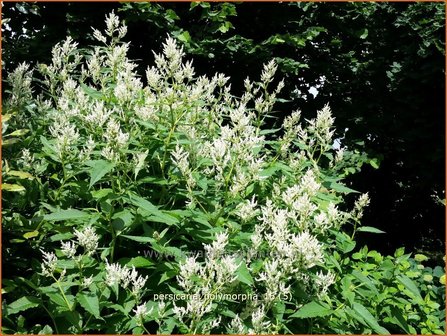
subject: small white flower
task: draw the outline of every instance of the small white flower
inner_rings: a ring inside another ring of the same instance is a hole
[[[132,271],[129,274],[130,283],[132,284],[132,294],[136,297],[140,297],[143,289],[148,278],[148,276],[144,277],[138,274],[138,273],[135,269],[135,267],[132,267]]]
[[[275,74],[277,69],[277,65],[275,61],[273,60],[270,61],[270,62],[264,65],[264,68],[261,75],[261,81],[265,83],[269,83],[271,81]]]
[[[255,217],[259,214],[259,209],[255,208],[257,207],[257,203],[254,195],[251,200],[247,200],[244,202],[239,204],[236,209],[236,213],[242,220],[242,221],[246,222]]]
[[[143,304],[137,306],[133,311],[135,315],[136,316],[134,316],[140,326],[143,322],[144,318],[148,315],[152,313],[153,309],[153,307],[150,307],[152,308],[148,310],[147,307],[147,303],[143,303]]]
[[[253,328],[255,333],[260,334],[266,333],[266,329],[272,324],[268,321],[264,321],[265,317],[265,309],[263,305],[253,312],[251,316],[252,318],[252,322]]]
[[[306,231],[305,231],[292,238],[292,242],[294,246],[298,252],[301,256],[304,268],[310,268],[322,262],[323,260],[323,247],[319,241],[313,236]]]
[[[230,330],[232,331],[231,334],[245,334],[245,326],[244,326],[242,321],[238,314],[236,314],[236,315],[232,320],[230,324]]]
[[[329,287],[334,283],[335,283],[335,274],[334,274],[329,271],[329,272],[325,274],[321,271],[318,271],[316,275],[315,283],[319,290],[318,296],[321,297],[326,294]]]
[[[114,149],[108,146],[107,146],[101,150],[101,156],[112,162],[114,162],[118,161],[119,155]]]
[[[58,260],[56,256],[53,252],[45,252],[41,250],[42,253],[44,258],[42,262],[41,269],[42,267],[42,274],[45,276],[53,276],[53,274],[56,269],[57,262]]]
[[[76,247],[77,247],[74,242],[70,241],[66,241],[68,242],[62,242],[61,245],[62,246],[61,250],[64,255],[69,258],[73,258],[76,254]]]
[[[87,227],[80,231],[79,231],[75,229],[74,232],[75,236],[77,237],[78,243],[80,246],[84,247],[88,255],[92,254],[97,250],[98,246],[99,237],[95,232],[94,228],[90,227]]]
[[[181,307],[177,306],[176,305],[174,301],[173,311],[177,318],[181,321],[182,321],[184,316],[185,316],[187,312],[185,307]]]
[[[87,277],[83,279],[82,286],[82,287],[86,288],[90,286],[93,282],[93,277],[91,274],[91,276],[87,278]]]
[[[97,29],[93,29],[93,34],[94,38],[103,43],[106,43],[107,41],[106,37],[98,30]]]
[[[310,196],[314,196],[318,192],[321,187],[321,185],[316,181],[314,172],[312,170],[308,170],[302,178],[301,181],[301,185],[304,191],[305,190]]]
[[[121,283],[126,279],[128,278],[129,274],[129,270],[127,267],[123,267],[117,263],[111,264],[110,265],[107,261],[106,263],[106,276],[105,281],[108,286],[112,287]]]
[[[158,314],[159,318],[163,318],[165,316],[166,310],[165,312],[166,306],[166,305],[165,301],[159,301],[158,304]]]

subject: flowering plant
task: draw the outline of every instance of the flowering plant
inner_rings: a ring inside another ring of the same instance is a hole
[[[127,27],[112,13],[106,19],[106,31],[93,31],[99,45],[82,52],[70,37],[54,47],[51,65],[37,65],[36,81],[41,85],[42,94],[35,97],[32,87],[32,70],[22,63],[9,77],[10,95],[5,107],[12,122],[9,127],[29,130],[29,137],[16,145],[23,151],[6,153],[4,179],[13,178],[17,187],[4,214],[5,230],[20,237],[11,242],[41,249],[41,256],[33,255],[31,269],[19,264],[22,273],[14,281],[6,280],[5,331],[73,333],[97,332],[114,333],[292,333],[312,332],[313,319],[343,310],[347,303],[330,299],[331,288],[343,275],[334,253],[338,250],[348,253],[355,247],[352,238],[359,231],[375,231],[359,225],[364,210],[370,201],[367,194],[359,195],[351,210],[344,203],[344,195],[357,192],[341,183],[347,163],[346,150],[333,150],[334,119],[328,106],[323,106],[314,119],[301,124],[299,111],[294,112],[271,130],[266,123],[276,117],[273,109],[284,83],[273,78],[277,67],[274,61],[264,65],[259,81],[245,80],[245,93],[240,97],[233,96],[228,76],[217,74],[211,78],[196,75],[191,61],[185,61],[183,49],[169,36],[160,54],[154,53],[154,65],[146,70],[145,79],[138,76],[136,64],[127,58],[129,44],[122,42]],[[388,331],[377,323],[360,317],[354,327],[379,333]],[[162,294],[176,294],[177,301],[155,300]],[[27,314],[26,323],[13,321],[16,314]],[[331,325],[319,320],[316,330],[324,326],[331,332]],[[244,302],[232,300],[232,294],[244,295]],[[220,294],[228,294],[231,299],[221,300]],[[37,318],[46,325],[33,324]]]

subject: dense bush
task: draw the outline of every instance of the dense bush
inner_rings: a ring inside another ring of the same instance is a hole
[[[363,211],[370,201],[367,194],[359,195],[351,206],[343,196],[358,193],[343,184],[346,168],[361,160],[361,155],[345,149],[333,150],[334,119],[327,104],[313,118],[302,123],[298,110],[276,124],[274,109],[284,83],[273,79],[278,66],[272,61],[265,65],[258,80],[244,80],[245,92],[240,98],[232,95],[226,75],[196,76],[191,62],[172,38],[168,37],[160,54],[154,53],[155,64],[147,69],[144,83],[135,70],[137,65],[127,58],[129,44],[121,42],[127,29],[113,13],[106,18],[106,31],[93,31],[98,45],[81,51],[70,37],[53,48],[51,65],[41,64],[34,70],[24,63],[9,75],[9,99],[4,103],[3,220],[4,250],[3,331],[7,333],[301,333],[443,333],[444,270],[425,268],[419,263],[423,256],[414,259],[399,250],[394,257],[385,257],[364,248],[353,254],[356,231],[380,233],[376,228],[361,226]],[[32,85],[39,85],[44,94],[35,96]],[[277,127],[265,128],[267,119]]]

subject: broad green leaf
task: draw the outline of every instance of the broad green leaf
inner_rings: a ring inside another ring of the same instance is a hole
[[[180,222],[177,217],[170,215],[163,211],[158,209],[157,207],[147,200],[143,198],[130,193],[127,200],[132,204],[138,207],[143,211],[142,215],[145,215],[145,212],[148,216],[147,220],[148,219],[157,222],[163,223],[169,225],[174,225]]]
[[[16,143],[20,142],[20,139],[16,138],[8,138],[10,139],[6,139],[2,140],[2,147],[10,146]]]
[[[103,94],[100,92],[96,90],[91,87],[88,86],[83,83],[80,83],[81,88],[83,89],[86,94],[93,98],[102,98]]]
[[[144,257],[140,256],[139,256],[131,259],[127,264],[127,266],[131,267],[133,266],[136,268],[150,268],[156,264],[152,261]]]
[[[54,333],[52,328],[48,325],[46,325],[37,333],[40,335],[50,335]]]
[[[185,43],[189,43],[191,41],[191,37],[188,31],[184,31],[181,33],[176,35],[176,38],[181,41]]]
[[[91,175],[89,187],[90,188],[97,182],[114,168],[114,164],[111,162],[103,160],[94,160],[96,161],[91,161],[87,164],[93,168],[90,171],[90,177]]]
[[[15,176],[21,179],[34,179],[34,176],[33,176],[29,173],[21,171],[9,170],[5,175],[11,176]]]
[[[416,298],[422,300],[421,294],[420,294],[419,290],[415,284],[411,279],[404,275],[398,275],[396,278],[399,282],[405,286]]]
[[[426,256],[422,254],[415,254],[414,258],[417,262],[421,262],[429,260],[430,259]]]
[[[342,184],[335,182],[331,182],[329,183],[323,183],[323,184],[326,188],[334,190],[334,191],[347,194],[352,193],[360,193],[357,191],[347,187]]]
[[[28,232],[24,234],[23,235],[24,238],[28,239],[36,237],[39,235],[39,231],[35,230],[34,231]]]
[[[97,318],[100,318],[99,301],[97,295],[96,295],[92,293],[79,292],[76,296],[79,303],[84,309]]]
[[[25,189],[26,188],[22,186],[17,184],[2,183],[1,188],[1,189],[6,191],[17,192],[24,191]]]
[[[360,281],[360,283],[361,283],[365,285],[374,292],[374,294],[378,295],[379,293],[376,286],[374,284],[370,279],[359,271],[357,270],[353,270],[352,273],[352,275]]]
[[[56,162],[60,162],[60,159],[56,153],[54,146],[51,142],[44,137],[42,136],[40,136],[40,140],[42,144],[42,151],[45,153]]]
[[[127,200],[132,204],[145,210],[149,212],[154,211],[158,211],[157,207],[154,205],[149,201],[143,198],[131,193],[128,194]]]
[[[112,217],[113,221],[112,224],[115,229],[119,231],[121,231],[126,227],[130,226],[133,222],[134,217],[130,211],[128,210],[124,210],[114,214]]]
[[[379,167],[379,160],[376,158],[372,159],[369,162],[371,166],[375,169],[378,169]]]
[[[151,237],[137,236],[126,235],[122,235],[120,236],[134,241],[136,241],[142,243],[154,243],[155,241],[155,239]]]
[[[107,196],[111,193],[113,193],[113,190],[109,188],[103,188],[105,189],[93,190],[91,191],[92,197],[95,199],[101,199]]]
[[[49,240],[53,242],[56,241],[67,240],[73,238],[74,236],[72,232],[68,232],[64,233],[60,233],[53,235],[50,238],[49,236]]]
[[[326,316],[332,313],[332,310],[325,307],[318,303],[314,301],[313,301],[309,303],[308,303],[303,306],[295,313],[290,316],[290,317],[297,318],[306,318],[317,317]]]
[[[404,317],[403,316],[401,311],[396,307],[391,306],[391,314],[393,317],[392,321],[395,323],[404,330],[407,334],[411,334],[411,332],[408,326],[408,324]]]
[[[249,285],[252,285],[253,283],[253,279],[245,263],[245,262],[242,261],[239,267],[236,272],[237,278],[240,281]]]
[[[6,135],[9,136],[14,136],[12,137],[16,136],[19,137],[27,134],[30,131],[27,129],[18,129],[20,130],[16,130],[9,134]]]
[[[354,302],[353,307],[354,311],[367,323],[369,327],[373,329],[376,333],[381,334],[390,334],[388,330],[379,325],[377,321],[373,315],[362,305],[360,303]]]
[[[167,271],[163,273],[158,283],[158,285],[159,285],[164,282],[174,277],[177,273],[176,271]]]
[[[50,298],[51,302],[52,301],[61,307],[65,310],[71,310],[75,302],[75,298],[72,294],[67,294],[66,293],[65,298],[58,292],[50,292],[45,294]],[[50,289],[54,290],[54,287]],[[67,299],[67,301],[64,300]]]
[[[29,296],[25,296],[8,305],[8,313],[9,315],[16,314],[22,311],[39,306],[40,302],[41,301],[37,298]]]
[[[368,30],[369,29],[365,28],[363,29],[359,31],[358,30],[358,35],[360,39],[366,39],[368,35]]]
[[[358,228],[357,231],[364,232],[376,233],[380,234],[381,233],[385,233],[385,232],[374,227],[366,226],[362,226]]]
[[[49,214],[43,216],[44,220],[53,221],[69,220],[78,219],[84,219],[90,217],[90,214],[76,209],[65,209],[67,210],[62,210]]]

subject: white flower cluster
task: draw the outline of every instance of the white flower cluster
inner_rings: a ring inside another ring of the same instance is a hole
[[[99,236],[95,232],[94,228],[88,226],[80,230],[74,229],[74,234],[76,238],[76,241],[69,241],[61,243],[61,250],[64,255],[69,258],[75,258],[77,251],[77,247],[80,246],[84,248],[84,254],[90,256],[96,252],[98,247]]]
[[[78,45],[71,37],[67,37],[67,39],[61,43],[57,44],[52,50],[52,65],[39,64],[39,71],[45,78],[44,82],[49,88],[51,93],[54,94],[58,93],[61,89],[59,83],[63,83],[71,78],[71,75],[81,62],[82,58],[78,50]]]
[[[11,87],[11,94],[8,100],[8,102],[12,107],[16,107],[27,101],[31,97],[32,93],[31,85],[32,81],[32,75],[33,71],[31,70],[29,65],[25,63],[21,63],[16,69],[9,74],[7,80]]]
[[[126,266],[122,266],[117,263],[110,264],[108,262],[106,265],[106,272],[105,281],[108,286],[112,287],[116,286],[120,286],[126,290],[130,284],[132,287],[131,292],[138,300],[143,293],[143,289],[148,278],[148,276],[144,277],[138,274],[134,267],[130,268]]]
[[[92,227],[87,227],[81,230],[74,230],[74,233],[77,239],[76,241],[67,241],[61,243],[61,251],[64,256],[71,259],[74,259],[79,262],[84,255],[92,255],[97,250],[99,237]],[[41,266],[43,276],[53,277],[57,267],[58,257],[52,252],[46,252],[42,250],[43,260]],[[92,282],[92,278],[85,278],[83,281],[83,286],[88,287]],[[78,246],[84,247],[84,254],[76,255]],[[66,273],[66,269],[61,269],[60,278],[64,277]]]
[[[309,125],[308,129],[321,144],[325,146],[332,144],[332,138],[334,131],[332,128],[334,122],[334,118],[332,117],[331,112],[329,105],[325,105],[323,109],[317,112],[317,118],[309,121]]]
[[[216,240],[210,245],[205,245],[206,257],[204,263],[198,263],[195,257],[189,257],[180,266],[180,271],[177,277],[178,283],[186,293],[192,294],[191,299],[186,303],[186,307],[174,306],[173,310],[178,319],[186,324],[189,318],[189,329],[198,332],[208,332],[218,324],[217,319],[209,324],[202,325],[200,330],[197,329],[204,315],[211,312],[213,306],[212,295],[214,293],[222,292],[237,279],[236,272],[240,265],[236,260],[234,256],[224,255],[226,247],[228,243],[228,233],[221,233],[216,235]]]
[[[70,123],[63,119],[58,120],[60,121],[55,121],[52,126],[50,126],[49,130],[51,135],[55,138],[55,147],[57,155],[62,159],[64,155],[68,153],[72,150],[72,146],[76,145],[77,141],[78,141],[80,136],[76,126],[74,124]]]
[[[352,212],[352,217],[356,219],[356,220],[360,220],[363,216],[363,214],[364,208],[368,206],[370,202],[369,194],[367,193],[363,194],[355,201],[354,208]]]
[[[146,316],[150,315],[153,311],[154,307],[151,307],[148,311],[147,307],[147,303],[143,303],[143,304],[137,306],[133,311],[135,315],[136,316],[134,316],[137,321],[137,324],[141,326],[143,325],[143,320]]]
[[[172,153],[172,159],[174,163],[177,167],[181,173],[186,179],[188,190],[190,191],[195,187],[196,183],[191,170],[189,162],[189,152],[185,151],[181,146],[177,144],[175,149]]]
[[[42,252],[44,258],[41,265],[42,273],[45,276],[49,276],[49,277],[53,276],[54,273],[56,269],[57,265],[58,258],[57,257],[53,252],[44,252],[42,249],[41,253]]]

